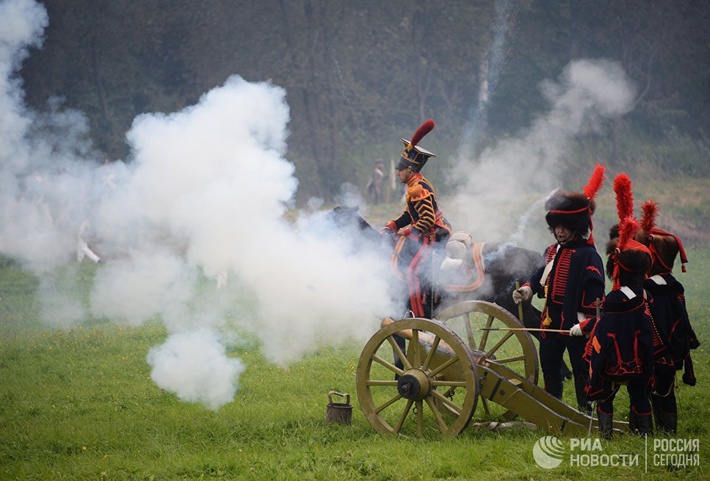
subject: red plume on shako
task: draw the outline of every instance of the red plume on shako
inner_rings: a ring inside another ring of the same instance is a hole
[[[633,211],[634,207],[633,202],[633,197],[631,185],[631,181],[627,174],[621,173],[616,176],[613,183],[613,188],[616,198],[617,215],[618,219],[624,219],[628,217],[633,217]],[[609,236],[610,240],[614,239],[619,237],[619,224],[617,223],[610,228]]]
[[[633,196],[631,186],[631,181],[627,174],[621,173],[616,176],[616,177],[613,183],[613,189],[616,195],[617,214],[619,219],[624,219],[628,217],[633,217]]]
[[[418,144],[424,136],[434,129],[435,123],[432,118],[422,123],[410,140],[401,139],[404,145],[404,149],[396,168],[397,171],[403,170],[409,168],[415,173],[419,173],[430,157],[436,157],[433,153],[418,146]]]
[[[607,264],[607,271],[613,282],[613,289],[620,289],[620,280],[622,272],[641,274],[646,274],[651,266],[651,254],[647,247],[634,239],[640,227],[633,215],[633,197],[631,181],[627,174],[619,173],[614,180],[613,187],[616,197],[617,215],[619,219],[618,230],[618,237],[611,239],[607,246],[607,253],[611,262]]]

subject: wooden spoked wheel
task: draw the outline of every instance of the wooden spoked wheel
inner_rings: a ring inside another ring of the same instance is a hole
[[[496,304],[484,301],[465,301],[451,306],[438,313],[436,318],[456,333],[466,344],[477,363],[495,362],[505,366],[536,385],[538,380],[539,365],[536,345],[528,332],[524,331],[521,323],[508,311]],[[501,416],[508,419],[514,416],[506,410],[483,399],[481,405],[486,417]]]
[[[412,318],[392,322],[376,332],[366,345],[359,359],[356,382],[359,404],[365,416],[373,427],[382,434],[396,434],[423,437],[429,434],[457,435],[467,426],[475,410],[479,386],[475,363],[468,348],[456,334],[442,323],[426,319]],[[407,345],[405,349],[400,348],[398,340]],[[444,394],[455,392],[456,396]]]

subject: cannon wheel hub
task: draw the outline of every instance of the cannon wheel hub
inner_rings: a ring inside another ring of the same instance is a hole
[[[418,401],[422,400],[428,396],[430,392],[431,386],[429,379],[426,373],[419,369],[412,369],[405,372],[405,374],[398,379],[397,388],[399,394],[406,399]]]

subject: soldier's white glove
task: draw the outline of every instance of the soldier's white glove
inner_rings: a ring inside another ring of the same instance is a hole
[[[581,324],[575,324],[570,330],[570,335],[573,336],[583,336],[584,334],[580,325]]]
[[[513,291],[512,296],[513,300],[515,304],[520,304],[521,302],[525,302],[529,301],[532,297],[532,290],[530,286],[523,286]]]

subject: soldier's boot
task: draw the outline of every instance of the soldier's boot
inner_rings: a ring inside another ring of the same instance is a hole
[[[663,431],[670,436],[677,434],[677,423],[678,419],[677,417],[677,413],[665,413]]]
[[[560,381],[551,381],[547,379],[544,380],[545,385],[545,391],[557,398],[560,399],[562,398],[563,390],[563,383]]]
[[[571,370],[569,368],[564,360],[563,359],[562,365],[562,369],[563,377],[568,380],[572,379],[573,378],[573,374]]]
[[[653,415],[657,432],[665,432],[665,418],[666,414],[659,404],[661,404],[660,397],[653,395],[651,396]]]
[[[637,418],[637,434],[641,436],[648,436],[653,435],[653,427],[652,416],[649,412],[649,414],[636,414]]]
[[[633,434],[637,434],[638,430],[638,418],[636,413],[632,410],[630,410],[629,415],[628,427],[630,432]]]
[[[574,377],[575,387],[575,392],[579,411],[589,416],[593,415],[592,414],[592,404],[587,398],[585,391],[586,383],[586,379],[578,377]]]
[[[393,337],[396,343],[400,348],[403,353],[406,353],[406,342],[405,338],[395,334]],[[395,366],[400,369],[404,369],[404,365],[397,352],[393,348],[393,352],[394,362]],[[394,379],[399,381],[400,376],[397,374],[395,374]]]
[[[610,440],[613,436],[613,414],[606,413],[601,411],[597,411],[598,425],[599,434],[602,439]]]

